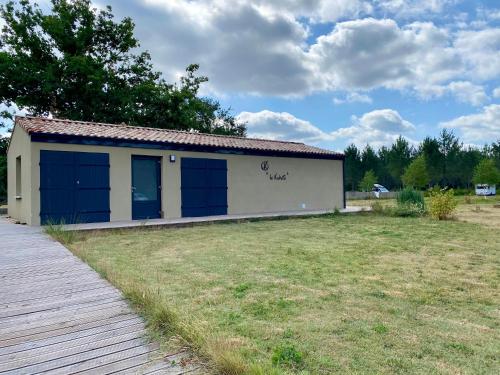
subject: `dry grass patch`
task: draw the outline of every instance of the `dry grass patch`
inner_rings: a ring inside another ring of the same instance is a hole
[[[337,215],[314,218],[213,225],[169,230],[139,230],[88,235],[69,244],[71,249],[120,288],[149,321],[152,332],[162,338],[167,349],[173,350],[176,345],[188,345],[208,362],[214,372],[229,374],[300,373],[304,374],[387,373],[437,374],[442,373],[493,373],[498,370],[497,355],[500,348],[499,333],[499,230],[456,221],[439,222],[426,218],[392,218],[365,213],[358,215]]]

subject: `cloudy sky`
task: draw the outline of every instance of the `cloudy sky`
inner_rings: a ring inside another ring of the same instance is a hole
[[[176,80],[189,63],[200,63],[202,73],[211,79],[203,94],[216,97],[226,106],[230,106],[239,118],[247,122],[249,136],[301,141],[337,150],[353,142],[362,146],[368,142],[376,147],[390,143],[400,134],[412,141],[418,141],[427,135],[435,135],[443,128],[453,129],[466,143],[480,145],[500,138],[500,0],[126,0],[93,0],[97,6],[111,5],[117,17],[131,16],[136,24],[136,33],[143,47],[151,52],[155,65],[170,80]]]

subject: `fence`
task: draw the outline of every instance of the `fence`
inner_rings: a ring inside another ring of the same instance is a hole
[[[376,199],[375,193],[373,192],[365,192],[351,191],[347,191],[346,194],[346,199],[349,200],[353,200],[372,199]],[[384,193],[379,193],[379,199],[389,199],[396,198],[397,192],[388,192]]]

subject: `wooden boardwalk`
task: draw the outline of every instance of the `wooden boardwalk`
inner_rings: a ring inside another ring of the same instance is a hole
[[[71,254],[65,247],[51,239],[38,228],[13,224],[0,216],[0,374],[33,374],[38,373],[63,374],[109,374],[116,373],[139,374],[182,374],[202,371],[193,365],[181,367],[188,355],[183,352],[162,357],[157,345],[146,341],[144,322],[130,308],[124,300],[120,292],[103,279],[87,265]]]

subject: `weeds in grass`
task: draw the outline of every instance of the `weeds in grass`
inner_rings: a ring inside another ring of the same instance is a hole
[[[56,224],[49,222],[45,227],[45,232],[55,239],[63,244],[72,244],[77,238],[77,234],[73,231],[65,230],[62,223]]]
[[[381,323],[377,323],[373,328],[373,329],[376,333],[383,334],[388,332],[388,328],[383,324]]]
[[[246,294],[246,293],[250,288],[250,284],[248,283],[241,283],[243,284],[239,284],[234,290],[234,294],[235,298],[243,298]]]
[[[301,352],[297,350],[293,344],[285,343],[273,349],[272,364],[276,365],[293,368],[294,369],[298,369],[303,363],[303,356]]]
[[[381,202],[375,201],[371,206],[372,212],[378,215],[381,215],[395,217],[420,217],[425,215],[426,211],[425,207],[419,203],[413,203],[409,202],[403,203],[398,203],[395,207],[389,206],[384,206]]]

